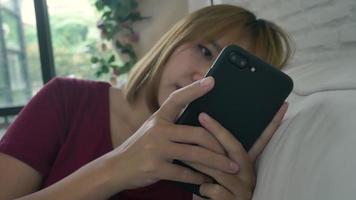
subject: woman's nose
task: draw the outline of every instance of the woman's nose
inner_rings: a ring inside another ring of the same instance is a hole
[[[204,74],[202,73],[195,73],[194,75],[193,73],[192,81],[194,82],[203,78],[204,76]]]
[[[204,78],[204,77],[209,70],[210,67],[210,62],[209,64],[209,65],[208,65],[204,63],[204,65],[197,65],[192,72],[192,80],[193,82],[201,79]]]

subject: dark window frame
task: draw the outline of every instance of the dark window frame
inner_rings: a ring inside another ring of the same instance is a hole
[[[54,77],[55,77],[55,67],[54,60],[52,43],[50,30],[50,26],[48,14],[47,0],[34,0],[34,7],[36,15],[36,20],[37,32],[39,47],[40,60],[41,66],[42,80],[44,84],[46,83]],[[0,117],[4,117],[6,118],[10,116],[16,115],[20,112],[24,105],[20,106],[11,106],[3,108],[0,108]],[[5,61],[6,63],[6,58]]]

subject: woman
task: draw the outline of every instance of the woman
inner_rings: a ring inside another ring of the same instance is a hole
[[[261,19],[257,20],[254,14],[242,8],[228,5],[216,5],[199,10],[187,16],[172,27],[136,65],[124,88],[114,88],[105,83],[81,80],[57,78],[51,81],[31,100],[8,130],[0,144],[0,199],[12,199],[18,197],[22,199],[183,199],[192,199],[192,195],[173,184],[163,180],[169,180],[200,184],[200,193],[211,199],[251,199],[255,182],[253,163],[277,128],[287,109],[287,104],[283,105],[255,145],[247,153],[233,136],[216,121],[203,113],[198,117],[202,127],[175,125],[174,121],[185,106],[192,101],[208,92],[214,85],[214,80],[210,77],[202,79],[207,70],[224,46],[232,43],[237,44],[280,69],[286,64],[290,54],[290,47],[287,35],[273,23]],[[172,163],[173,159],[181,160],[198,170],[205,173],[205,175]],[[219,184],[214,183],[209,176],[213,177]]]

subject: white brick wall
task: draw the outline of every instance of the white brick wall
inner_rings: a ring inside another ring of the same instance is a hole
[[[297,50],[294,58],[289,67],[302,65],[308,62],[318,62],[327,61],[333,59],[339,59],[341,64],[351,64],[356,65],[353,63],[345,63],[343,57],[348,56],[355,57],[355,64],[356,62],[356,0],[215,0],[214,3],[228,3],[242,6],[255,12],[260,17],[274,21],[285,29],[291,34],[295,41]]]
[[[139,8],[143,16],[149,16],[150,19],[139,22],[135,24],[135,30],[140,33],[140,41],[134,47],[138,56],[140,57],[144,55],[156,42],[165,32],[179,20],[188,13],[188,1],[176,0],[165,1],[159,0],[147,0],[141,2]]]
[[[209,6],[210,4],[210,0],[188,0],[189,10],[189,12],[192,12],[203,7]]]

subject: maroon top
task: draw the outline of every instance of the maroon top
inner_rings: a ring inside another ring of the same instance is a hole
[[[41,188],[46,187],[58,181],[76,170],[87,163],[97,158],[113,149],[110,132],[109,107],[109,90],[110,86],[108,83],[74,79],[56,78],[47,84],[38,92],[21,112],[15,121],[10,126],[0,142],[0,151],[16,158],[29,165],[43,175],[43,184]],[[110,198],[124,200],[133,199],[137,200],[142,199],[162,199],[179,200],[192,199],[192,194],[182,190],[167,182],[160,181],[147,187],[124,191]]]

